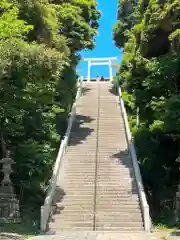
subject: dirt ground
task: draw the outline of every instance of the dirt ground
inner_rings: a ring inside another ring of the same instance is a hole
[[[180,240],[180,231],[172,230],[154,230],[152,234],[152,236],[153,240],[157,240],[155,239],[160,240]]]

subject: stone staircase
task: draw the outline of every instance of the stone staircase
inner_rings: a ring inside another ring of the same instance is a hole
[[[138,194],[131,158],[129,154],[121,111],[118,104],[116,95],[108,88],[109,83],[105,82],[91,82],[87,83],[83,83],[82,95],[77,103],[77,115],[73,124],[67,151],[64,157],[56,190],[53,207],[53,212],[50,219],[48,227],[48,232],[57,234],[61,232],[72,231],[101,232],[105,231],[128,232],[135,232],[144,231],[143,221],[140,206]]]

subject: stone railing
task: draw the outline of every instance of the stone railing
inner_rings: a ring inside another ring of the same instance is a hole
[[[151,229],[151,222],[149,210],[149,206],[146,199],[146,195],[144,189],[142,179],[138,162],[134,144],[131,132],[129,126],[127,114],[122,96],[121,86],[120,88],[118,84],[118,91],[119,101],[123,117],[126,133],[129,149],[132,159],[133,167],[135,175],[138,191],[140,202],[143,218],[144,223],[144,227],[146,231],[150,231]]]
[[[82,87],[82,79],[83,78],[79,79],[77,85],[78,85],[77,96],[76,94],[76,99],[72,107],[70,115],[68,121],[68,126],[65,134],[60,146],[59,150],[54,167],[52,176],[50,182],[46,198],[43,206],[41,206],[41,212],[40,227],[42,232],[46,231],[47,224],[51,213],[52,203],[54,196],[56,188],[57,180],[59,176],[60,169],[63,156],[65,152],[68,142],[69,137],[74,119],[76,114],[76,104],[77,100],[80,96]]]

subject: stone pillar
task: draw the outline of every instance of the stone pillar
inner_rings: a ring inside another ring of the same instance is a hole
[[[178,185],[178,191],[176,192],[175,201],[174,206],[175,204],[174,214],[175,214],[174,218],[175,216],[175,222],[177,223],[180,219],[180,185]]]
[[[113,79],[113,75],[112,71],[111,60],[109,60],[109,70],[110,80],[112,83]]]
[[[88,61],[88,74],[87,81],[90,81],[91,77],[91,61]]]
[[[10,178],[10,174],[12,173],[12,164],[15,164],[13,160],[12,160],[10,156],[10,152],[8,150],[8,153],[6,157],[0,160],[0,164],[2,164],[2,171],[4,176],[0,186],[0,223],[18,223],[20,222],[19,203],[15,194],[14,191],[13,185]]]

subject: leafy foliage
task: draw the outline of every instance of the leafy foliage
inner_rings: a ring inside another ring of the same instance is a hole
[[[32,26],[28,25],[25,25],[25,23],[23,20],[19,20],[18,18],[19,10],[17,7],[12,5],[12,4],[5,0],[2,0],[0,4],[1,13],[0,14],[0,39],[3,40],[9,38],[21,38],[27,34],[31,29],[32,31]]]
[[[131,26],[127,25],[123,31],[120,26],[115,33],[116,45],[124,48],[124,55],[120,74],[124,95],[124,99],[128,107],[130,124],[133,128],[134,135],[142,173],[149,200],[154,221],[161,218],[165,213],[167,208],[171,211],[173,207],[173,200],[178,183],[180,179],[178,166],[176,160],[180,153],[179,148],[180,138],[179,119],[180,115],[179,96],[180,85],[179,78],[180,74],[179,39],[179,16],[179,10],[180,6],[179,1],[173,0],[166,0],[162,1],[155,0],[141,1],[134,3],[131,14],[133,18]],[[136,120],[136,108],[139,108],[140,127],[137,130],[132,123]],[[123,10],[120,20],[126,23],[126,11]],[[169,225],[173,223],[173,215],[167,220]],[[124,7],[124,2],[120,1],[120,12]],[[120,37],[125,34],[126,41]]]

